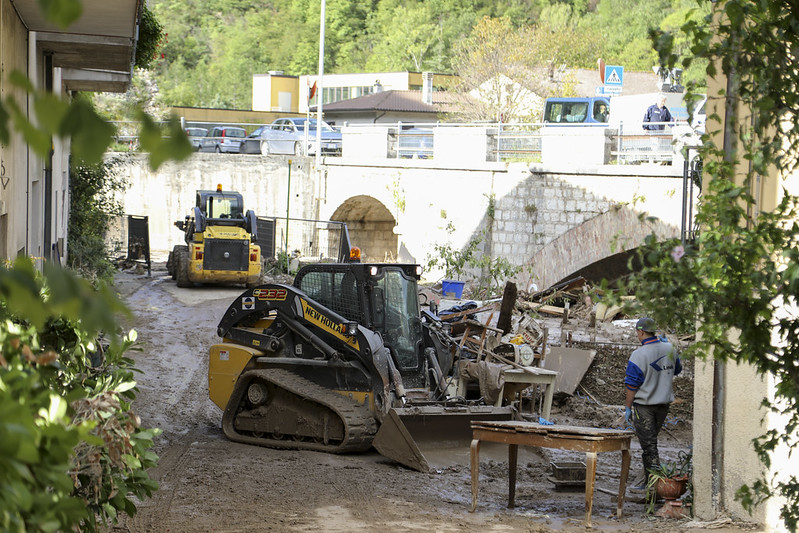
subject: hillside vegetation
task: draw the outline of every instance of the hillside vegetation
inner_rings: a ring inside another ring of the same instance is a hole
[[[690,0],[326,0],[325,73],[405,71],[428,71],[458,74],[456,58],[461,45],[484,17],[505,18],[514,28],[532,31],[537,38],[524,42],[508,42],[509,54],[514,47],[535,47],[534,53],[524,54],[541,65],[553,60],[558,66],[594,68],[600,56],[609,64],[623,64],[627,70],[648,70],[658,62],[648,31],[680,28],[689,12],[698,21],[704,13],[697,7],[705,3]],[[320,0],[153,0],[150,6],[167,33],[154,73],[164,105],[248,109],[251,104],[252,75],[279,69],[290,76],[318,73]],[[703,67],[696,64],[685,77],[700,79]],[[687,53],[677,41],[676,53]]]

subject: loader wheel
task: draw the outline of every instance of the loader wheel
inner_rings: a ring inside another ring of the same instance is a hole
[[[247,395],[248,401],[254,406],[258,406],[264,404],[268,398],[268,394],[266,386],[262,383],[258,381],[253,381],[248,388]]]
[[[185,245],[175,245],[173,249],[169,254],[166,266],[168,273],[174,281],[177,277],[177,257],[181,250],[185,250],[188,254],[188,247]]]
[[[188,249],[184,250],[181,250],[176,254],[175,263],[177,286],[183,288],[193,287],[193,283],[189,279],[189,256]]]

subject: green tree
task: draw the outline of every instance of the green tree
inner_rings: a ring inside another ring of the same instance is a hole
[[[459,76],[458,91],[467,103],[463,117],[467,120],[485,120],[496,121],[529,120],[538,113],[538,109],[531,108],[529,102],[534,95],[544,93],[543,82],[545,78],[541,71],[536,71],[540,60],[530,42],[534,41],[534,33],[529,27],[515,28],[507,18],[496,19],[485,17],[473,28],[471,35],[458,46],[455,57],[455,66]]]
[[[595,68],[597,59],[603,56],[604,39],[598,30],[590,25],[580,24],[582,17],[572,6],[565,4],[554,4],[543,9],[533,34],[534,39],[530,44],[539,64],[546,64],[551,61],[556,67],[563,64],[570,68]]]
[[[383,37],[376,42],[366,66],[368,70],[380,70],[399,71],[406,70],[419,72],[425,70],[433,62],[431,57],[435,46],[441,39],[439,27],[434,21],[433,12],[428,4],[420,4],[410,7],[400,4],[390,11],[384,10],[380,12],[381,17],[373,21],[381,27]]]
[[[671,14],[663,18],[659,29],[673,36],[673,42],[672,53],[676,54],[681,63],[684,59],[693,58],[683,73],[683,82],[693,84],[703,88],[706,84],[706,75],[708,64],[707,58],[695,57],[689,34],[680,30],[687,21],[695,24],[704,25],[706,20],[710,16],[711,2],[696,2],[696,0],[673,0]]]
[[[96,282],[111,282],[116,269],[111,260],[112,250],[108,249],[105,237],[113,218],[123,216],[123,210],[115,194],[125,190],[127,184],[115,175],[115,170],[125,160],[118,156],[100,163],[90,164],[75,162],[70,169],[70,199],[68,249],[68,266],[86,279]]]
[[[649,28],[673,29],[671,13],[685,9],[685,0],[604,0],[598,3],[587,0],[326,0],[325,69],[327,73],[410,70],[456,73],[456,51],[482,17],[506,18],[513,29],[537,27],[537,48],[542,58],[571,67],[593,68],[599,55],[633,70],[649,70],[657,59],[646,33]],[[152,9],[165,22],[168,35],[163,47],[164,59],[157,61],[158,84],[168,105],[250,107],[251,75],[279,69],[293,76],[318,72],[319,0],[279,0],[254,2],[195,0],[155,0]]]
[[[582,19],[580,28],[598,30],[604,38],[604,59],[612,64],[623,64],[628,70],[647,71],[657,64],[657,55],[647,34],[648,30],[659,28],[661,20],[671,12],[670,0],[651,0],[647,2],[641,2],[637,0],[603,0],[597,4],[596,12]]]
[[[651,239],[642,254],[648,266],[629,280],[628,286],[644,302],[669,302],[647,309],[659,322],[688,332],[697,324],[697,341],[686,350],[687,355],[751,365],[761,374],[771,376],[775,384],[775,398],[764,399],[764,407],[787,420],[784,430],[769,430],[752,443],[768,473],[773,449],[782,444],[794,452],[799,444],[799,322],[795,307],[799,297],[799,198],[786,193],[773,210],[763,210],[759,184],[764,176],[786,176],[797,171],[796,140],[799,133],[799,93],[795,90],[799,77],[795,65],[795,51],[799,46],[796,6],[774,1],[723,0],[713,4],[713,13],[700,22],[690,17],[680,28],[687,36],[692,56],[680,55],[679,42],[674,33],[651,32],[664,66],[690,68],[697,58],[706,63],[708,77],[723,75],[726,89],[709,97],[724,101],[724,122],[719,116],[709,117],[708,130],[722,140],[715,144],[708,138],[702,147],[704,192],[697,212],[698,238],[684,247],[677,241],[658,243]],[[795,532],[799,526],[799,478],[793,472],[784,480],[775,480],[764,476],[741,487],[736,496],[750,510],[765,499],[779,494],[786,499],[780,514],[788,530]]]

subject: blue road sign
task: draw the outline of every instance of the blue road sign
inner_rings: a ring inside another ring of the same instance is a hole
[[[605,66],[605,77],[604,84],[608,86],[614,86],[621,87],[623,84],[624,66]]]

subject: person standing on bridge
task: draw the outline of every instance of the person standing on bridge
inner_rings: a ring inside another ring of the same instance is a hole
[[[666,128],[664,123],[673,121],[671,113],[665,105],[667,98],[663,95],[659,95],[655,103],[648,107],[644,116],[642,125],[643,129],[649,131],[651,136],[650,141],[652,152],[662,152],[661,139],[665,138],[661,132]],[[654,162],[655,154],[650,157],[650,163]]]
[[[660,94],[656,102],[656,103],[648,107],[644,116],[643,123],[643,129],[651,131],[661,131],[665,129],[665,123],[674,120],[668,109],[665,105],[666,101],[666,97]]]
[[[641,346],[633,351],[627,365],[625,383],[626,392],[625,411],[625,422],[631,421],[642,450],[642,458],[645,474],[642,481],[633,488],[644,489],[647,485],[649,471],[660,465],[658,446],[658,434],[668,414],[670,405],[675,399],[673,388],[673,377],[681,373],[682,367],[681,362],[673,346],[664,338],[659,338],[655,335],[656,329],[654,320],[648,317],[643,317],[636,322],[636,334]]]

